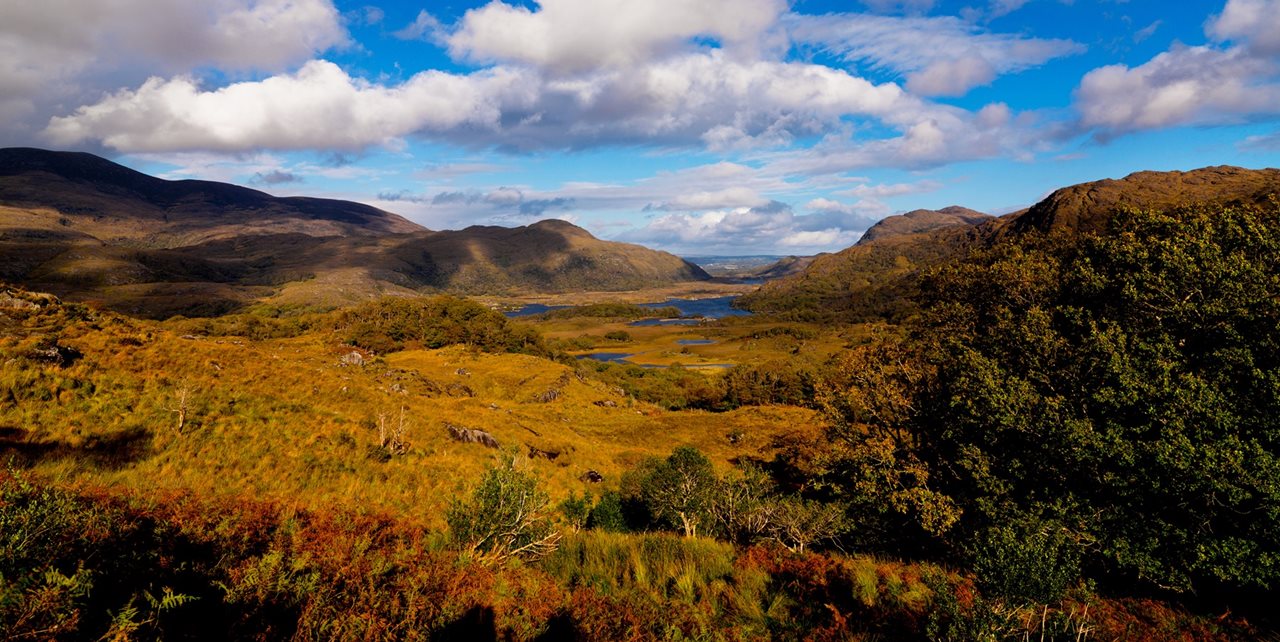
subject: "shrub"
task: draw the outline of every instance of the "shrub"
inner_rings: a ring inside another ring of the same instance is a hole
[[[774,360],[761,363],[740,364],[732,368],[724,375],[725,402],[731,406],[784,404],[788,405],[803,406],[811,404],[814,394],[815,373],[811,369],[791,361]]]
[[[585,493],[580,498],[574,491],[558,505],[559,511],[565,518],[569,526],[575,531],[580,530],[586,526],[593,508],[590,495]]]
[[[1053,523],[1030,520],[1025,522],[989,527],[979,536],[972,554],[973,568],[982,589],[992,596],[1018,601],[1046,604],[1060,600],[1069,588],[1078,583],[1081,575],[1079,547],[1068,530]]]
[[[345,342],[371,351],[385,353],[403,349],[411,344],[429,348],[438,348],[450,345],[465,345],[489,352],[513,352],[543,355],[549,354],[539,335],[532,329],[512,323],[500,313],[468,300],[442,295],[423,298],[407,298],[389,297],[370,302],[336,313],[333,321],[335,329]]]
[[[622,533],[630,530],[623,508],[622,496],[616,491],[609,490],[603,493],[600,499],[590,510],[586,525],[590,529]]]
[[[560,536],[551,523],[548,513],[549,499],[533,475],[515,467],[520,457],[513,452],[507,451],[500,455],[501,463],[488,469],[468,502],[455,500],[447,511],[446,519],[455,544],[485,564],[499,564],[513,557],[538,558],[554,551]]]
[[[636,485],[639,494],[654,519],[680,530],[687,538],[697,535],[699,530],[714,527],[714,516],[711,509],[717,482],[711,463],[703,453],[693,447],[683,446],[675,449],[667,459],[654,462],[642,469]]]

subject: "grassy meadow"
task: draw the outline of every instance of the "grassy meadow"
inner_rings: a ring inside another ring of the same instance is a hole
[[[899,341],[903,333],[884,325],[820,326],[763,317],[737,318],[691,326],[630,326],[635,314],[579,310],[511,322],[483,306],[450,297],[384,300],[329,312],[279,308],[206,319],[139,320],[10,288],[0,302],[0,639],[593,640],[1234,640],[1265,634],[1250,618],[1151,592],[1119,592],[1058,569],[1062,548],[1044,548],[1036,535],[994,553],[958,552],[913,524],[953,524],[960,512],[927,485],[929,471],[878,443],[868,426],[850,428],[841,398],[872,405],[848,392],[851,356]],[[594,350],[634,354],[632,366],[574,358]]]

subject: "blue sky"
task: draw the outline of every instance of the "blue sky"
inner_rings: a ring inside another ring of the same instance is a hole
[[[845,248],[878,219],[897,212],[958,204],[997,214],[1028,206],[1057,187],[1144,170],[1185,170],[1209,165],[1274,166],[1280,158],[1280,0],[843,0],[544,0],[540,2],[398,2],[371,0],[52,0],[0,6],[0,144],[93,151],[154,175],[236,182],[277,194],[336,197],[371,203],[438,230],[478,224],[518,225],[549,217],[569,219],[602,236],[689,254],[803,254]]]

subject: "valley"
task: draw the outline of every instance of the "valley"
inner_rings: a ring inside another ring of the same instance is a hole
[[[193,191],[121,173],[127,205],[84,200],[86,175],[53,166],[75,188],[36,207],[32,172],[15,170],[11,154],[0,184],[5,284],[0,292],[0,532],[16,534],[0,542],[0,622],[28,637],[47,630],[72,640],[87,634],[268,639],[1080,639],[1239,640],[1273,634],[1275,477],[1280,272],[1279,171],[1219,168],[1131,177],[1061,189],[1030,209],[999,218],[955,207],[889,216],[850,249],[814,257],[744,261],[730,274],[645,248],[603,241],[564,221],[448,232],[404,231],[396,215],[338,203],[275,203],[267,224],[218,200],[272,198],[198,185],[205,226],[174,221]],[[52,156],[45,161],[115,171],[89,158]],[[142,222],[137,184],[161,212]]]

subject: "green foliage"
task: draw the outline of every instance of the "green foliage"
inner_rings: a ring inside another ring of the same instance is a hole
[[[972,565],[981,587],[987,595],[1011,600],[1044,604],[1056,603],[1064,597],[1067,591],[1079,582],[1081,575],[1080,561],[1082,547],[1067,528],[1037,519],[1025,523],[991,526],[978,535],[972,556]]]
[[[156,598],[152,582],[182,582],[186,579],[161,564],[154,552],[162,542],[149,525],[129,518],[119,510],[86,501],[70,493],[35,484],[24,477],[6,473],[0,479],[0,629],[11,639],[71,639],[103,637],[126,640],[119,635],[156,635],[164,615],[196,600],[195,596],[177,592],[167,585]]]
[[[676,318],[681,316],[680,310],[672,305],[658,308],[627,303],[600,303],[553,310],[543,313],[541,317],[549,319],[592,318],[625,319],[658,318]]]
[[[677,365],[665,368],[645,368],[634,365],[582,360],[578,364],[581,369],[594,379],[620,388],[629,395],[639,400],[655,404],[671,410],[697,409],[714,410],[725,410],[723,381]]]
[[[593,507],[590,495],[585,493],[580,498],[575,492],[571,492],[557,507],[566,520],[571,529],[575,531],[580,530],[586,526],[592,513]]]
[[[651,462],[637,471],[638,479],[636,486],[639,496],[657,521],[679,529],[686,537],[696,536],[700,530],[713,527],[714,517],[711,509],[717,482],[711,463],[701,452],[691,447],[683,446],[675,449],[665,460]]]
[[[532,474],[515,466],[520,457],[513,451],[506,451],[500,457],[501,462],[487,470],[468,501],[455,500],[448,510],[446,520],[455,543],[463,550],[485,563],[498,564],[515,557],[534,558],[544,556],[555,549],[559,536],[548,515],[549,500]]]
[[[871,463],[892,455],[901,474],[888,490],[914,485],[942,495],[964,511],[963,521],[947,538],[977,542],[988,585],[998,591],[1040,597],[1057,594],[1075,572],[1071,541],[1091,543],[1082,565],[1179,591],[1211,586],[1270,591],[1280,588],[1280,389],[1280,214],[1272,208],[1192,208],[1166,212],[1125,211],[1112,216],[1109,228],[1096,235],[1037,237],[1002,243],[934,273],[921,285],[922,316],[911,325],[910,337],[891,349],[863,349],[862,362],[824,404],[836,427],[831,435],[852,454],[887,440]],[[1010,524],[1064,525],[1063,538],[1039,534],[1039,527],[1004,530]]]
[[[726,404],[730,407],[779,404],[802,406],[809,405],[814,396],[814,386],[816,375],[814,370],[792,360],[771,360],[760,363],[751,363],[734,366],[724,375],[725,396]]]
[[[544,355],[548,353],[540,337],[532,329],[512,323],[500,313],[468,300],[445,295],[423,298],[388,297],[339,312],[333,322],[336,330],[345,342],[376,352],[385,353],[404,349],[408,344],[434,349],[450,345],[466,345],[488,352],[511,352]]]
[[[628,332],[621,330],[615,330],[606,333],[603,335],[606,340],[620,342],[626,342],[631,340],[632,336]]]
[[[622,497],[617,491],[609,490],[603,493],[595,505],[591,507],[586,524],[587,528],[609,532],[621,533],[630,531],[623,509]]]

